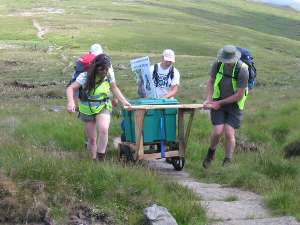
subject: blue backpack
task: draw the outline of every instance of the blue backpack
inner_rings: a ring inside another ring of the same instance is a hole
[[[241,52],[241,56],[240,60],[245,63],[247,64],[249,73],[248,85],[248,89],[251,90],[254,86],[256,82],[256,78],[257,72],[256,68],[254,64],[254,59],[252,55],[249,50],[245,48],[237,47],[237,49]],[[238,74],[240,67],[237,72],[236,70],[236,74]]]

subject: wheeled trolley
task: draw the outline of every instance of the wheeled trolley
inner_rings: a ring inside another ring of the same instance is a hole
[[[119,155],[120,159],[131,160],[129,161],[148,160],[166,158],[167,162],[172,163],[174,169],[179,171],[183,169],[185,161],[186,146],[187,146],[195,110],[203,107],[203,104],[168,104],[166,105],[162,104],[160,105],[134,105],[130,107],[125,107],[124,109],[131,112],[133,120],[132,123],[134,126],[134,138],[129,138],[130,140],[122,141],[119,145]],[[166,135],[157,134],[160,140],[145,140],[144,135],[147,135],[147,129],[151,129],[148,123],[147,127],[144,126],[146,122],[144,117],[149,110],[156,110],[161,111],[172,109],[176,110],[175,119],[177,113],[177,130],[175,120],[175,127],[173,126],[166,127],[166,121],[174,119],[174,115],[170,118],[166,117],[162,117],[158,120],[149,121],[155,126],[159,126],[158,133],[162,133]],[[187,114],[188,118],[188,123],[186,129],[184,125],[184,120]],[[172,133],[177,131],[177,136],[172,139]],[[168,132],[162,132],[163,129],[174,129]]]

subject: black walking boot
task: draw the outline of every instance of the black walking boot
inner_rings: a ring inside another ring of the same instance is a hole
[[[97,152],[97,160],[100,161],[105,161],[106,153],[101,153]]]
[[[215,157],[215,150],[213,150],[209,148],[206,156],[202,164],[205,169],[207,169],[211,164]]]
[[[227,166],[231,164],[231,158],[229,158],[225,157],[223,161],[222,166]]]

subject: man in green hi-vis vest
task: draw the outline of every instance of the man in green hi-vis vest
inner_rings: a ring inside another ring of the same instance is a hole
[[[232,157],[235,146],[235,130],[240,127],[242,119],[242,113],[248,92],[247,83],[248,85],[248,66],[240,60],[241,54],[235,46],[231,45],[227,45],[218,51],[217,59],[213,64],[210,73],[210,78],[207,84],[207,97],[203,104],[205,108],[209,108],[210,110],[211,121],[213,125],[213,130],[211,135],[210,144],[207,154],[203,162],[203,167],[208,168],[214,159],[216,148],[219,142],[221,136],[224,132],[225,140],[225,156],[223,162],[223,166],[230,163],[232,161]]]

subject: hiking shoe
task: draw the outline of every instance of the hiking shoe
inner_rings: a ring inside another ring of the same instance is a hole
[[[210,149],[209,149],[207,154],[202,164],[205,169],[207,169],[211,164],[215,157],[215,151]]]
[[[223,166],[227,166],[231,164],[231,158],[224,158],[222,165]]]
[[[97,160],[100,161],[104,161],[105,159],[106,154],[105,153],[101,153],[97,152]]]
[[[88,149],[88,141],[85,141],[84,143],[84,147],[87,151]]]

